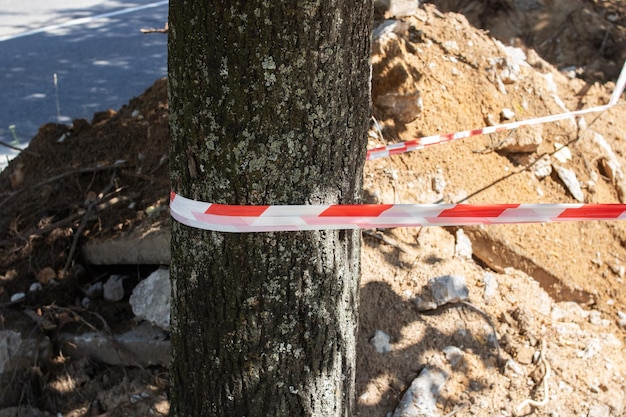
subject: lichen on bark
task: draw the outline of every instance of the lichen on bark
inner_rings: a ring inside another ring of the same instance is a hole
[[[349,204],[359,202],[370,106],[369,32],[372,3],[343,0],[290,2],[286,1],[193,1],[170,1],[169,31],[169,89],[171,136],[171,177],[173,190],[189,198],[224,204]],[[230,234],[192,229],[174,222],[172,237],[172,416],[274,415],[348,416],[352,413],[359,268],[360,234],[355,231],[327,231]]]

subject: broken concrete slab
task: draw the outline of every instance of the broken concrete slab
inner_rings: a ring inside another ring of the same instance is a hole
[[[586,291],[574,289],[567,285],[566,277],[561,278],[551,271],[549,265],[542,264],[512,242],[506,239],[505,235],[496,227],[471,226],[463,229],[472,242],[474,256],[479,259],[496,272],[503,273],[506,268],[513,268],[521,271],[534,278],[547,293],[556,301],[574,301],[587,304],[594,300],[592,295]]]
[[[118,366],[149,366],[158,365],[168,367],[170,362],[170,341],[163,330],[144,322],[130,331],[117,335],[109,336],[100,332],[92,332],[80,334],[62,333],[58,337],[63,354],[76,358],[86,357],[101,363]]]
[[[82,253],[86,261],[91,264],[100,265],[141,264],[152,264],[169,265],[170,261],[170,246],[171,234],[169,226],[143,233],[139,228],[127,236],[110,238],[105,240],[91,240],[85,243],[82,248]]]
[[[42,362],[48,360],[51,356],[51,344],[50,340],[46,335],[39,338],[24,338],[21,333],[11,330],[2,330],[0,333],[0,374],[7,373],[20,372],[24,369],[29,367],[36,366]]]

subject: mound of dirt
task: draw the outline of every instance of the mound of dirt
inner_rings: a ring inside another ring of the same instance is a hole
[[[446,373],[437,404],[439,415],[509,416],[513,415],[618,416],[626,411],[623,353],[626,334],[617,313],[626,311],[626,226],[622,221],[560,224],[413,228],[364,231],[357,381],[357,416],[380,416],[393,412],[404,392],[425,367]],[[31,367],[28,373],[8,380],[13,389],[0,394],[0,407],[23,405],[66,416],[167,415],[167,369],[108,366],[89,358],[71,359],[59,354],[58,333],[92,331],[112,334],[136,326],[126,298],[116,303],[98,299],[84,304],[86,289],[129,266],[93,266],[83,259],[81,249],[88,241],[121,239],[144,225],[159,229],[169,228],[168,127],[166,80],[158,80],[151,88],[118,111],[98,112],[91,121],[77,120],[71,125],[43,125],[29,146],[0,175],[0,321],[3,329],[48,337],[50,361]],[[423,5],[409,16],[377,22],[373,50],[373,92],[374,112],[369,147],[606,104],[614,88],[614,80],[624,61],[624,6],[618,1],[499,1],[446,1]],[[365,163],[365,200],[372,203],[617,203],[626,199],[623,173],[626,132],[626,109],[620,104],[606,113],[455,141]],[[422,312],[414,301],[427,296],[429,279],[447,275],[462,276],[468,288],[469,299]],[[571,191],[558,173],[565,168],[576,176],[580,191]],[[390,337],[380,353],[371,342],[378,330]],[[129,267],[138,280],[158,266]],[[35,282],[42,286],[41,291],[28,291]],[[25,298],[10,300],[17,293],[25,293]],[[468,237],[474,252],[468,254]]]

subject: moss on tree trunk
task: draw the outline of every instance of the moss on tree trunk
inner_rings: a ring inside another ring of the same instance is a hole
[[[169,15],[169,96],[171,135],[171,177],[173,190],[186,197],[225,205],[358,203],[362,189],[362,171],[365,155],[367,125],[370,113],[370,1],[331,0],[319,1],[171,1]],[[352,416],[360,259],[360,234],[356,231],[326,231],[230,234],[193,229],[173,222],[172,245],[172,416]]]

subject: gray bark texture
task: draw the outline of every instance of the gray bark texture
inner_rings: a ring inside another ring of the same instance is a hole
[[[171,178],[173,190],[185,197],[208,202],[237,205],[358,203],[362,192],[362,178],[370,104],[370,37],[371,1],[335,0],[273,1],[171,0],[169,14],[169,97],[171,137]],[[351,416],[353,412],[360,250],[360,233],[354,230],[231,234],[190,228],[174,221],[172,233],[172,361],[171,415],[176,417],[223,416]]]

